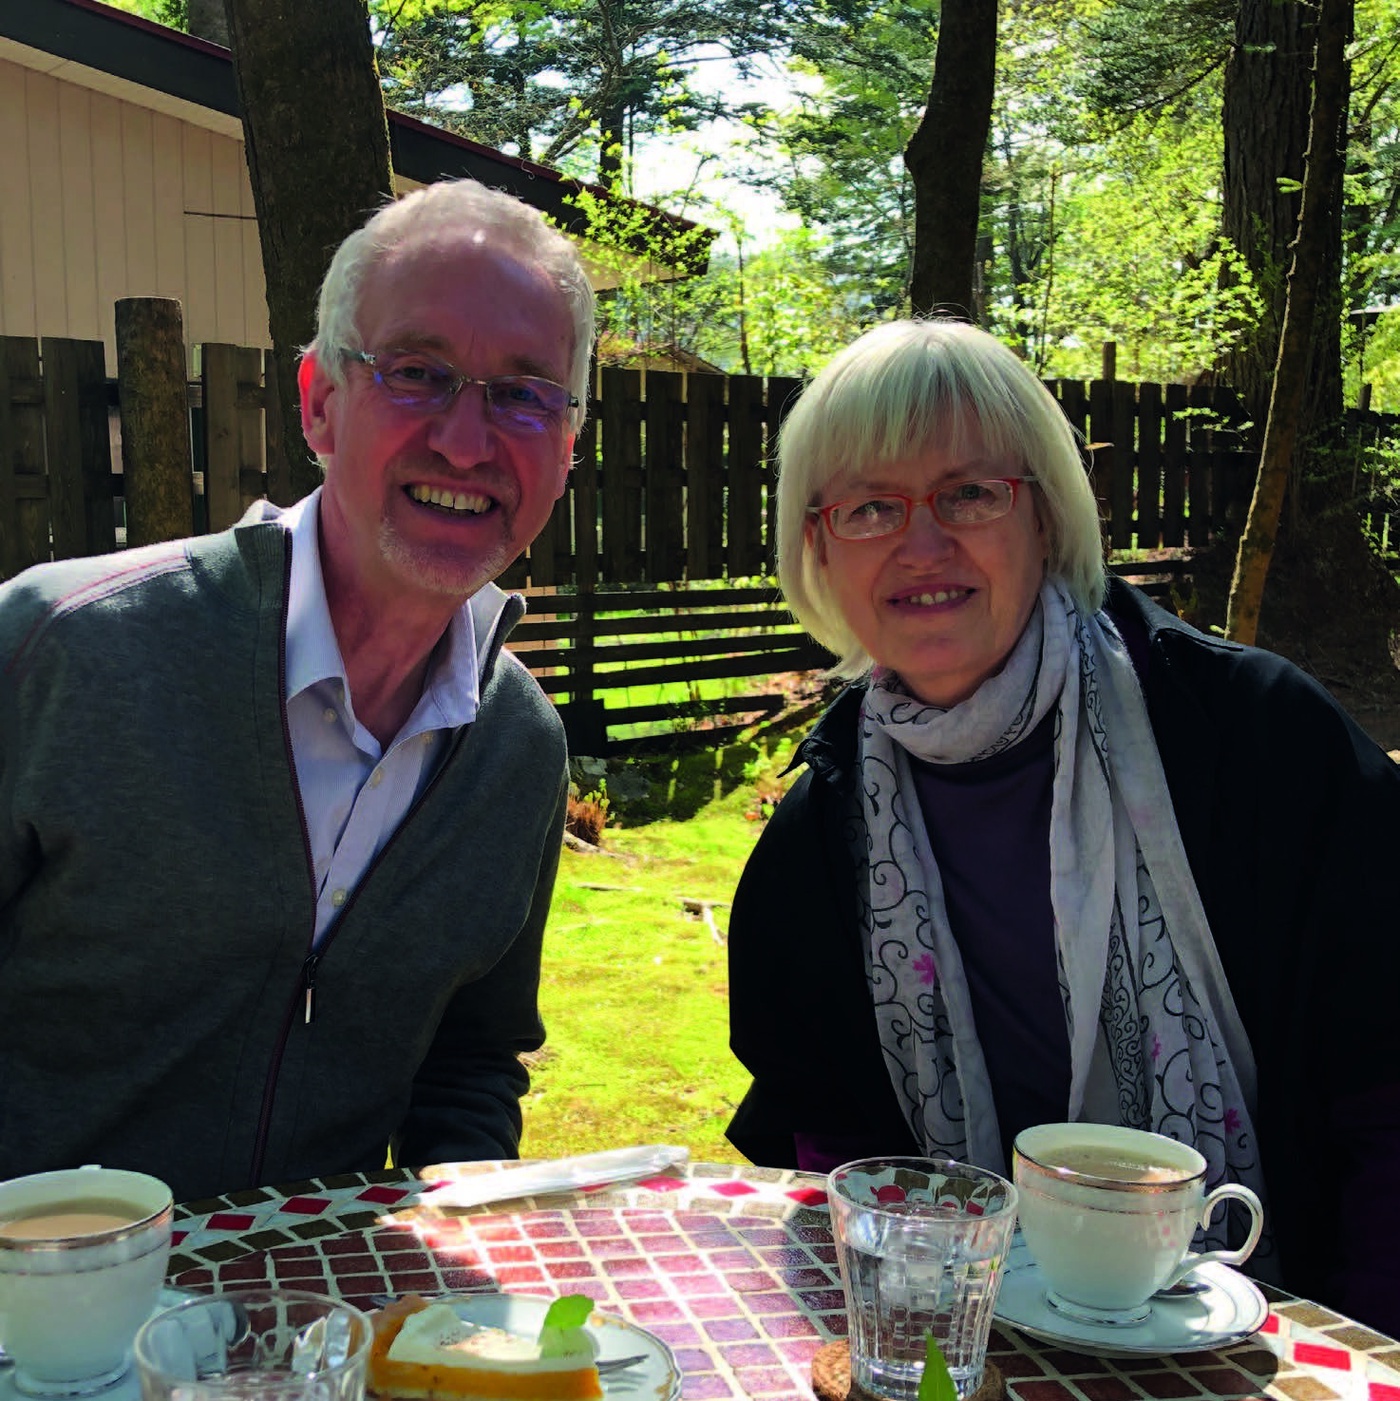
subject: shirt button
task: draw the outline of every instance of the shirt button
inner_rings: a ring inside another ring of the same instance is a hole
[[[346,889],[338,888],[332,894],[331,900],[334,907],[339,908],[344,904],[347,897]]]
[[[326,723],[335,723],[338,719],[338,713],[333,707],[327,707],[323,712],[323,718]]]
[[[370,786],[375,789],[380,785],[383,779],[383,768],[376,768],[373,773],[370,779]]]
[[[433,742],[434,736],[431,731],[423,734],[423,742],[425,746],[430,746]]]

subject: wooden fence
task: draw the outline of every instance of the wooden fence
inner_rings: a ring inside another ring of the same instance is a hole
[[[772,573],[774,491],[770,463],[776,430],[802,387],[794,379],[601,370],[567,490],[533,548],[501,580],[538,595],[511,645],[537,670],[547,691],[573,708],[573,728],[598,738],[601,694],[645,677],[686,683],[805,669],[824,660],[782,609],[766,580]],[[127,503],[120,463],[120,386],[108,377],[100,343],[0,337],[0,578],[41,559],[110,551],[125,539]],[[1202,547],[1221,526],[1239,527],[1247,507],[1256,459],[1242,446],[1234,395],[1220,387],[1100,381],[1049,381],[1050,391],[1089,446],[1090,470],[1112,550]],[[286,501],[286,483],[266,474],[266,462],[280,462],[278,426],[264,411],[265,353],[255,349],[206,344],[194,352],[200,376],[185,389],[191,413],[192,479],[188,531],[231,525],[258,496]],[[629,723],[684,720],[698,702],[633,707]],[[760,697],[703,702],[706,712],[747,703],[761,711]],[[1400,522],[1380,526],[1400,541]]]

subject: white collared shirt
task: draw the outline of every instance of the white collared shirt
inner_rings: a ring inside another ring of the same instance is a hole
[[[286,644],[286,700],[295,771],[311,847],[317,895],[314,946],[319,946],[366,871],[442,763],[454,731],[475,719],[479,698],[478,656],[469,602],[457,611],[430,659],[424,689],[409,719],[385,750],[355,716],[344,665],[329,612],[319,550],[319,488],[280,517],[291,533],[292,552]]]

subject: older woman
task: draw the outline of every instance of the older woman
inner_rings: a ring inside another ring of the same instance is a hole
[[[1213,1181],[1242,1181],[1264,1196],[1270,1232],[1249,1268],[1400,1331],[1400,1061],[1392,1028],[1400,1003],[1400,771],[1315,682],[1280,658],[1198,633],[1104,572],[1097,510],[1072,430],[1032,372],[990,336],[958,322],[884,324],[839,354],[806,390],[782,429],[778,494],[779,573],[792,612],[839,660],[834,672],[851,681],[798,751],[806,765],[760,839],[740,882],[730,922],[732,1047],[754,1077],[728,1135],[755,1162],[820,1169],[871,1152],[957,1156],[1005,1172],[1014,1134],[1032,1123],[1082,1119],[1148,1128],[1196,1144]]]

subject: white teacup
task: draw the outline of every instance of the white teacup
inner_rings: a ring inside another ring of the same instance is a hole
[[[133,1336],[158,1303],[169,1256],[173,1205],[170,1188],[156,1178],[127,1170],[84,1167],[32,1175],[0,1183],[0,1343],[16,1364],[16,1389],[29,1395],[61,1397],[90,1394],[122,1377],[129,1368]]]
[[[1262,1205],[1253,1191],[1231,1183],[1205,1194],[1206,1161],[1195,1148],[1158,1134],[1115,1126],[1078,1123],[1041,1125],[1024,1130],[1015,1139],[1013,1176],[1020,1195],[1020,1222],[1027,1246],[1048,1283],[1048,1306],[1078,1321],[1109,1326],[1141,1323],[1149,1316],[1151,1295],[1174,1284],[1206,1260],[1239,1266],[1258,1244],[1263,1222]],[[1241,1249],[1187,1255],[1197,1228],[1208,1225],[1216,1207],[1229,1198],[1243,1201],[1253,1217],[1248,1237]]]

